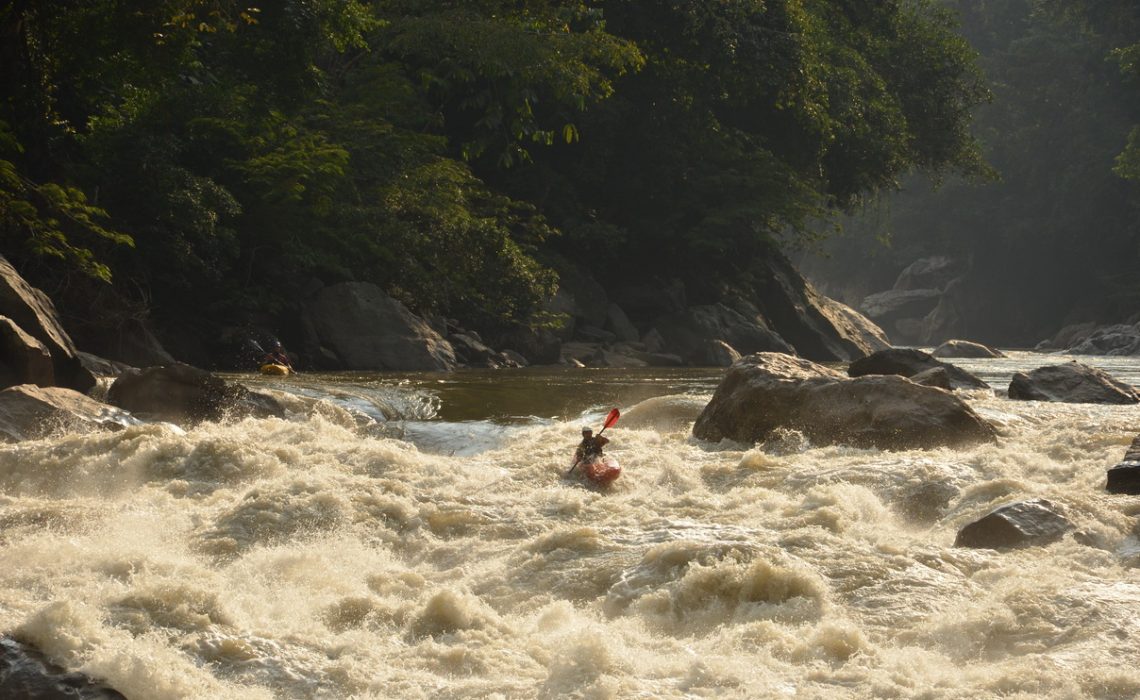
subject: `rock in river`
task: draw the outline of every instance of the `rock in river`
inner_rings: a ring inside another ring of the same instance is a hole
[[[879,351],[851,363],[848,370],[849,377],[859,377],[869,375],[895,375],[910,377],[934,368],[944,368],[949,376],[952,387],[956,389],[989,389],[988,384],[964,370],[951,364],[939,361],[929,354],[920,350],[908,348],[892,348]]]
[[[963,527],[956,537],[955,546],[994,549],[1045,545],[1061,539],[1073,526],[1068,519],[1059,513],[1051,502],[1043,499],[1034,499],[1005,505],[994,510],[982,518]]]
[[[759,353],[742,358],[730,368],[717,390],[693,427],[694,437],[714,441],[727,438],[743,442],[763,441],[780,427],[799,430],[815,444],[842,444],[883,449],[910,449],[974,443],[993,440],[996,431],[959,398],[941,389],[922,386],[897,376],[872,376],[850,379],[837,372],[803,359],[777,353]]]
[[[1074,361],[1064,364],[1041,367],[1028,373],[1015,373],[1009,387],[1008,394],[1010,399],[1064,402],[1069,403],[1131,404],[1140,403],[1140,396],[1132,386],[1119,381],[1100,369]]]

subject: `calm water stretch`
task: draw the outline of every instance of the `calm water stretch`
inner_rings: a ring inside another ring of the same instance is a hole
[[[892,453],[808,444],[793,432],[761,445],[700,443],[690,428],[720,379],[721,371],[528,370],[437,375],[302,375],[286,381],[241,375],[248,384],[322,400],[294,403],[290,420],[252,420],[183,431],[164,424],[0,447],[0,631],[32,641],[57,660],[103,678],[132,700],[184,698],[1130,698],[1140,695],[1140,498],[1104,493],[1105,474],[1140,430],[1140,408],[1015,402],[981,392],[967,395],[972,407],[1001,429],[1001,442],[964,451],[939,450]],[[1083,535],[1050,546],[1002,553],[952,547],[957,529],[1003,502],[1038,496],[1058,502]],[[596,428],[613,405],[623,411],[608,449],[625,467],[622,477],[605,492],[563,478],[583,424]],[[957,362],[1004,392],[1013,371],[1058,362],[1060,357],[1015,352],[1010,359]],[[1140,385],[1140,359],[1081,358]],[[361,429],[354,412],[380,418],[381,426]]]

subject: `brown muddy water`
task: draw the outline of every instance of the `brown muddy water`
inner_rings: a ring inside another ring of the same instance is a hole
[[[1140,407],[1020,403],[979,391],[965,398],[1002,433],[998,443],[965,450],[886,452],[810,444],[792,431],[761,445],[697,442],[690,427],[722,376],[720,370],[514,370],[433,375],[303,374],[291,380],[239,377],[252,385],[320,400],[296,404],[287,420],[254,420],[182,430],[164,424],[0,446],[0,632],[27,640],[67,667],[98,676],[133,700],[187,698],[1128,698],[1140,696],[1140,498],[1104,493],[1105,474],[1140,430]],[[996,506],[1030,496],[1059,503],[1081,534],[1046,547],[1003,552],[954,548],[957,529]],[[603,491],[563,478],[582,425],[595,426],[613,405],[624,415],[607,434],[625,473]],[[1015,352],[1011,358],[960,362],[1003,391],[1013,371],[1060,361],[1058,357]],[[1140,385],[1140,360],[1081,358]],[[367,429],[352,414],[368,414],[382,423]]]

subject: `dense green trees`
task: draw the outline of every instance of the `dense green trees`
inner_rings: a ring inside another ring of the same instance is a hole
[[[285,0],[273,3],[226,0],[16,0],[0,8],[0,249],[76,314],[97,319],[111,309],[151,309],[160,326],[210,329],[288,313],[310,280],[371,279],[420,311],[447,313],[483,329],[530,322],[557,279],[541,262],[551,250],[614,274],[724,280],[781,237],[810,235],[812,220],[831,209],[851,207],[911,169],[974,174],[984,169],[968,129],[970,109],[986,96],[967,45],[955,35],[949,15],[925,0],[874,3],[809,0],[586,2],[563,0]]]

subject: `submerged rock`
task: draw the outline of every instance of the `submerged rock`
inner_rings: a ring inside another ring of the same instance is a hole
[[[963,527],[956,537],[954,546],[995,549],[1045,545],[1059,540],[1074,527],[1071,522],[1057,511],[1052,503],[1042,498],[1008,504],[998,508],[982,518]]]
[[[7,637],[0,637],[0,697],[13,700],[126,700],[124,695],[82,673],[71,673],[49,662],[34,648]]]
[[[42,437],[51,433],[80,430],[117,429],[142,423],[126,412],[104,404],[76,391],[61,387],[41,387],[26,384],[7,388],[0,392],[0,439],[15,441]]]
[[[227,417],[284,417],[284,409],[277,400],[269,396],[251,391],[240,385],[226,381],[207,371],[179,363],[125,372],[117,378],[108,391],[108,401],[141,417],[178,423],[183,422],[217,421]]]
[[[809,361],[778,353],[760,353],[743,358],[731,367],[713,397],[694,425],[693,434],[699,439],[716,441],[727,438],[743,442],[763,441],[779,429],[799,430],[815,444],[842,444],[883,449],[910,449],[974,443],[996,439],[995,430],[959,398],[943,390],[918,385],[897,376],[872,376],[853,379]]]
[[[1140,396],[1132,386],[1119,381],[1100,369],[1073,361],[1065,364],[1041,367],[1028,373],[1016,373],[1010,383],[1008,394],[1010,399],[1079,403],[1118,404],[1134,404],[1140,402]]]
[[[932,352],[933,357],[958,358],[999,358],[1006,356],[1002,353],[982,344],[964,340],[952,339],[943,343]]]
[[[1109,493],[1121,494],[1140,495],[1140,435],[1133,440],[1123,459],[1120,463],[1108,470],[1106,488]]]
[[[949,378],[951,386],[956,389],[988,389],[989,385],[980,379],[960,368],[948,363],[941,362],[928,353],[916,349],[906,348],[892,348],[879,351],[851,363],[848,369],[848,376],[857,377],[872,375],[897,375],[907,377],[912,377],[930,369],[941,368],[945,370]]]

